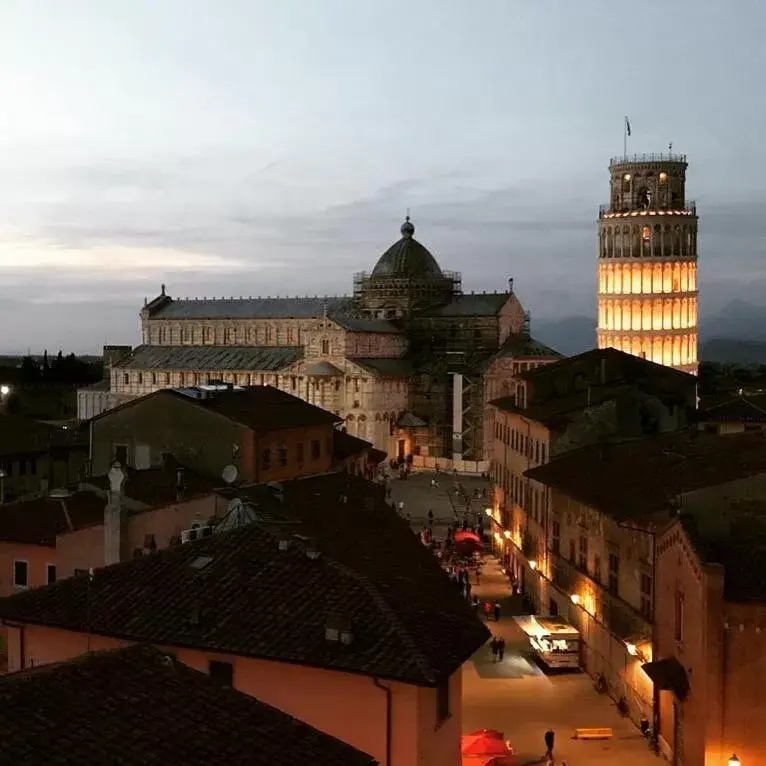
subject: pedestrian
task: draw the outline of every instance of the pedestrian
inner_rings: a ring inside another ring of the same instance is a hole
[[[465,583],[465,590],[466,594],[469,599],[471,598],[472,588],[470,581],[466,578]]]
[[[476,586],[480,585],[480,567],[478,566],[477,565],[475,575],[476,573]]]
[[[486,619],[489,620],[492,609],[492,607],[489,601],[484,602],[484,610]]]
[[[504,638],[500,637],[498,641],[498,658],[502,663],[504,656],[506,646],[506,642]]]
[[[545,732],[544,737],[545,744],[546,748],[545,758],[553,762],[553,754],[555,739],[555,735],[554,730],[550,729]]]
[[[431,489],[433,489],[434,488],[436,483],[434,479],[432,478],[431,477],[430,484]]]
[[[475,611],[478,616],[478,614],[480,606],[480,602],[478,596],[474,595],[472,600],[472,604]]]
[[[403,501],[399,501],[398,504],[398,508],[400,513],[402,513],[404,511],[404,507],[405,505]]]
[[[428,515],[427,513],[428,517],[429,526],[433,527],[434,521],[434,516],[433,511],[429,508]]]
[[[493,636],[490,645],[491,650],[494,662],[496,662],[498,658],[499,648],[499,643],[497,638]]]
[[[499,622],[501,609],[500,603],[496,600],[494,603],[493,609],[495,621]]]

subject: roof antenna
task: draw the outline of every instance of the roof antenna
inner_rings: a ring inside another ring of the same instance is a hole
[[[406,210],[406,214],[405,218],[406,222],[409,222],[410,220],[410,213],[411,211],[409,207]]]
[[[668,146],[669,154],[672,153],[673,144],[672,141],[671,141]]]
[[[166,285],[163,283],[161,286],[161,295],[164,296],[165,296],[166,292]]]

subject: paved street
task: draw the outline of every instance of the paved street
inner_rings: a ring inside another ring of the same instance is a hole
[[[543,734],[550,727],[556,732],[555,763],[570,766],[656,766],[663,762],[651,753],[646,742],[631,722],[618,714],[612,700],[595,692],[591,678],[586,673],[545,675],[535,663],[527,640],[512,618],[512,613],[521,614],[520,600],[510,597],[507,583],[494,558],[487,557],[481,582],[473,591],[486,600],[500,600],[503,608],[500,622],[488,621],[488,626],[494,633],[505,637],[508,646],[503,663],[494,663],[488,645],[478,652],[464,669],[463,692],[463,729],[466,733],[482,728],[499,729],[512,742],[519,766],[540,763],[544,752]],[[598,742],[575,741],[571,737],[577,727],[612,727],[614,740]]]
[[[455,475],[450,473],[412,472],[407,479],[391,478],[388,483],[391,490],[391,498],[395,503],[404,502],[404,510],[416,532],[427,523],[429,510],[433,511],[435,520],[434,533],[437,538],[445,537],[447,527],[455,521],[461,523],[468,510],[469,523],[475,523],[476,515],[482,515],[489,501],[490,482],[479,477]],[[436,480],[439,485],[435,488],[431,487],[431,480]],[[465,499],[466,495],[470,500],[470,511]],[[474,490],[479,490],[479,497],[474,496]]]

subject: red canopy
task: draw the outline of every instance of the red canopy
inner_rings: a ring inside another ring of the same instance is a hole
[[[460,543],[466,541],[471,541],[481,545],[481,539],[477,533],[467,530],[460,530],[454,533],[454,539],[455,543]]]
[[[512,751],[503,738],[503,734],[495,730],[481,730],[461,737],[461,751],[463,756],[481,756],[485,758],[498,757],[504,757],[512,754]],[[485,765],[483,760],[481,766]],[[475,766],[480,766],[477,762]]]

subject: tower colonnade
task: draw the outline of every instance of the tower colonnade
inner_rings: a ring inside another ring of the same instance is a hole
[[[669,366],[696,374],[698,339],[697,226],[696,205],[686,201],[684,193],[686,161],[682,155],[640,155],[628,158],[614,158],[610,165],[612,192],[610,205],[602,207],[599,218],[598,305],[598,348],[611,347]]]

